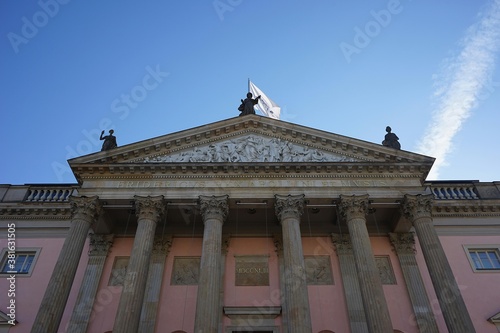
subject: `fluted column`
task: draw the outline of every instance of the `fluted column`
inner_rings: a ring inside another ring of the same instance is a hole
[[[218,333],[220,314],[222,310],[220,306],[220,293],[222,233],[222,226],[228,214],[229,209],[228,204],[228,195],[222,196],[199,196],[200,209],[204,224],[204,231],[202,249],[202,255],[200,265],[200,273],[197,296],[194,332],[213,333]]]
[[[415,241],[413,233],[389,233],[391,242],[394,248],[399,260],[403,275],[411,301],[416,321],[420,331],[428,333],[439,333],[437,325],[425,288],[417,263],[415,255]]]
[[[73,311],[67,331],[74,333],[85,333],[90,319],[95,298],[106,259],[110,248],[113,242],[114,235],[108,234],[94,234],[90,234],[89,255],[88,262]]]
[[[282,226],[283,242],[283,257],[285,269],[285,279],[286,283],[285,288],[286,294],[288,332],[293,333],[308,333],[312,332],[312,327],[310,313],[305,266],[302,244],[300,229],[300,217],[303,212],[304,200],[304,195],[287,196],[275,195],[276,201],[275,208],[276,214]]]
[[[146,286],[146,284],[153,246],[156,227],[158,222],[163,214],[165,209],[165,202],[163,196],[153,197],[143,197],[135,196],[135,202],[136,212],[138,219],[138,225],[126,274],[114,326],[113,332],[118,333],[137,333]]]
[[[340,268],[346,301],[351,331],[351,333],[369,333],[363,305],[363,300],[361,294],[356,267],[351,241],[349,235],[332,234],[332,240],[335,245],[336,252],[339,259]]]
[[[452,271],[433,224],[431,215],[433,195],[405,195],[402,207],[403,213],[412,223],[414,227],[421,246],[422,251],[444,318],[449,331],[455,333],[474,333],[475,330]]]
[[[163,280],[163,275],[165,268],[165,262],[172,243],[172,239],[171,235],[166,237],[159,237],[155,238],[149,267],[145,293],[138,332],[141,333],[152,333],[155,331],[155,327],[160,296],[161,287]]]
[[[72,219],[70,227],[43,298],[33,325],[31,333],[53,333],[57,332],[66,304],[87,236],[91,225],[96,221],[100,208],[98,197],[70,197],[70,203],[72,211]]]
[[[392,332],[393,330],[388,308],[385,298],[378,268],[377,268],[370,241],[368,231],[366,225],[366,215],[368,203],[368,195],[354,196],[347,196],[341,195],[339,207],[340,213],[346,220],[348,227],[358,274],[360,288],[369,331],[372,333],[385,333]]]

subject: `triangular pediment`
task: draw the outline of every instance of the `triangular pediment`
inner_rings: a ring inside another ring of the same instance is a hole
[[[344,165],[349,164],[351,168],[356,165],[384,165],[391,164],[393,168],[398,165],[410,165],[410,168],[419,168],[424,178],[435,160],[431,157],[391,148],[385,146],[278,120],[255,115],[249,115],[225,120],[150,139],[73,159],[69,163],[78,179],[79,170],[91,167],[121,165],[122,170],[133,165],[141,168],[173,164],[226,164],[230,165],[247,164],[278,164],[282,165],[303,164],[319,165],[336,163]]]

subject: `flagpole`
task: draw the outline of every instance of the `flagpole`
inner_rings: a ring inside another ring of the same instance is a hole
[[[248,91],[246,92],[250,92],[250,80],[248,77]]]

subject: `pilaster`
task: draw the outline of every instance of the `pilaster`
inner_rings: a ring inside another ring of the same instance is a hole
[[[428,299],[424,284],[417,263],[415,256],[415,241],[413,233],[389,233],[390,240],[398,257],[412,305],[416,322],[421,332],[439,333],[438,329],[429,299]]]
[[[57,332],[66,304],[87,236],[92,224],[96,221],[101,207],[98,201],[98,196],[93,197],[70,197],[70,204],[72,212],[72,221],[67,236],[65,240],[40,306],[31,331],[33,333],[53,333]]]
[[[475,330],[452,271],[433,224],[431,213],[433,199],[433,195],[410,195],[406,194],[402,206],[402,212],[412,223],[416,231],[429,272],[448,330],[455,333],[474,333]]]
[[[112,234],[97,234],[91,233],[89,236],[90,240],[89,247],[89,256],[87,265],[74,308],[67,331],[77,333],[85,333],[92,313],[92,309],[108,252],[112,245],[114,237]]]
[[[388,308],[378,270],[373,253],[366,225],[366,214],[368,206],[368,195],[356,196],[347,196],[341,195],[340,203],[338,207],[341,215],[346,220],[348,227],[358,274],[360,288],[366,317],[368,325],[369,332],[374,333],[387,333],[393,330]]]
[[[339,261],[347,307],[351,331],[353,333],[369,333],[368,329],[365,312],[364,313],[363,300],[361,294],[353,251],[352,244],[349,235],[345,234],[332,234],[332,238]]]
[[[126,274],[113,331],[123,333],[137,333],[138,331],[141,313],[153,248],[156,227],[164,212],[166,203],[163,196],[153,197],[143,197],[135,196],[136,214],[138,218],[138,225]]]
[[[221,270],[222,262],[221,258],[222,244],[222,226],[229,212],[228,199],[228,195],[222,196],[200,196],[199,199],[200,210],[204,224],[204,231],[202,249],[202,255],[200,265],[200,274],[197,297],[194,332],[214,333],[218,331],[222,310],[220,301],[221,277]]]
[[[276,202],[275,207],[276,214],[282,226],[283,257],[284,265],[286,303],[288,328],[288,332],[293,333],[310,333],[312,329],[304,259],[300,229],[300,216],[302,215],[304,207],[304,195],[291,195],[285,196],[279,195],[275,195]]]
[[[146,290],[144,298],[138,332],[141,333],[152,333],[155,331],[155,327],[160,296],[161,287],[163,280],[163,275],[165,268],[165,262],[172,244],[172,236],[156,236],[154,241],[151,258],[149,266],[148,275],[146,286]]]
[[[282,332],[288,332],[288,323],[287,316],[288,318],[287,298],[285,294],[286,292],[286,280],[284,263],[283,256],[283,243],[281,235],[274,235],[273,240],[275,247],[275,251],[277,255],[278,261],[279,270],[280,288],[280,301],[283,315],[281,320],[282,326]]]

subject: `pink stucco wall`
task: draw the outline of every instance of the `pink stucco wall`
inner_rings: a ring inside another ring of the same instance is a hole
[[[456,279],[470,315],[477,332],[486,333],[499,333],[494,325],[486,320],[500,311],[500,272],[474,272],[468,260],[464,245],[490,245],[498,248],[500,245],[500,236],[441,236],[440,239],[447,257]]]
[[[223,305],[228,306],[259,306],[280,305],[279,261],[272,238],[231,238],[225,265]],[[500,236],[440,236],[441,241],[477,331],[483,333],[497,333],[495,326],[487,321],[489,317],[499,312],[500,288],[500,272],[474,272],[468,261],[464,245],[500,245]],[[349,332],[348,318],[338,259],[329,237],[303,237],[302,242],[305,255],[330,255],[334,285],[309,285],[308,290],[314,332],[329,330],[336,332]],[[194,326],[197,286],[170,285],[174,256],[201,256],[202,238],[174,238],[170,252],[167,258],[161,290],[161,303],[158,311],[157,326],[163,332],[182,331],[193,332]],[[63,238],[45,239],[41,238],[17,239],[17,248],[42,248],[31,277],[16,277],[16,309],[18,324],[9,331],[15,333],[29,332],[64,241]],[[418,329],[414,320],[410,301],[397,256],[394,252],[387,237],[371,237],[371,242],[374,254],[389,257],[398,284],[383,286],[394,328],[406,333],[417,333]],[[88,332],[100,333],[112,330],[122,287],[107,286],[115,256],[129,256],[133,243],[133,238],[122,238],[118,237],[113,244],[104,267]],[[235,286],[235,258],[239,255],[269,255],[269,286],[251,287]],[[416,258],[440,331],[446,333],[447,329],[417,239]],[[72,312],[88,259],[88,241],[85,246],[59,331],[66,333],[66,327]],[[8,288],[8,280],[1,278],[0,291],[5,296]],[[0,297],[0,306],[5,309],[9,300],[5,297]],[[231,320],[224,315],[223,326],[230,326]],[[6,240],[0,240],[0,248],[6,247]],[[275,320],[275,325],[281,325],[281,316]]]
[[[18,238],[16,241],[16,249],[21,250],[24,248],[41,248],[39,255],[34,267],[31,277],[16,276],[16,293],[15,297],[16,307],[16,320],[19,322],[14,326],[10,328],[10,333],[21,333],[30,332],[37,313],[60,252],[64,242],[64,238]],[[72,309],[75,303],[79,287],[87,261],[83,256],[80,261],[73,286],[70,293],[65,311],[63,315],[59,331],[57,332],[65,332],[65,327],[70,318]],[[5,277],[0,280],[0,307],[4,313],[9,300],[7,296],[8,282]],[[3,238],[0,242],[0,249],[6,247],[7,241]],[[88,250],[88,240],[84,249],[85,254]]]

